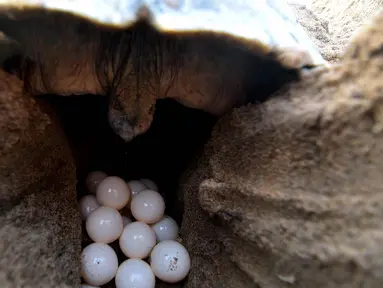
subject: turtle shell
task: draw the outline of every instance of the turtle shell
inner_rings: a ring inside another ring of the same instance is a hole
[[[320,65],[326,63],[315,45],[310,39],[298,22],[292,10],[284,0],[242,0],[238,1],[224,0],[125,0],[78,0],[68,1],[46,0],[0,0],[0,8],[3,13],[9,13],[19,8],[27,12],[30,8],[52,11],[60,11],[76,15],[102,26],[112,26],[122,28],[128,27],[143,18],[149,18],[151,23],[157,30],[165,32],[186,32],[191,31],[224,33],[230,36],[242,38],[247,40],[260,42],[270,49],[277,48],[291,48],[296,47],[308,51],[315,65]]]

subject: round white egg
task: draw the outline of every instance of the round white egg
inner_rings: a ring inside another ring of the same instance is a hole
[[[123,223],[123,227],[124,227],[129,224],[132,223],[132,220],[129,218],[125,216],[122,216]]]
[[[127,225],[124,229],[120,237],[119,242],[120,248],[123,253],[129,258],[143,259],[149,256],[150,253],[156,243],[156,236],[154,232],[149,225],[141,222],[134,222]]]
[[[158,192],[158,187],[155,182],[151,181],[153,180],[142,178],[144,179],[140,179],[140,180],[148,189],[153,190]]]
[[[144,190],[134,197],[131,202],[131,212],[134,218],[139,221],[149,224],[153,224],[159,221],[164,216],[165,208],[165,203],[163,198],[158,192],[151,190]]]
[[[83,219],[86,220],[89,215],[95,210],[100,207],[99,203],[97,201],[96,197],[93,195],[86,195],[82,197],[79,202],[80,212]]]
[[[86,187],[89,192],[93,194],[96,194],[96,191],[98,186],[100,182],[104,180],[107,176],[108,175],[103,172],[99,171],[93,171],[88,174],[86,179],[85,182]]]
[[[86,230],[90,238],[95,242],[110,243],[118,239],[122,232],[123,228],[123,222],[122,218],[120,214],[116,209],[104,206],[100,206],[100,207],[91,213],[88,217],[86,221]]]
[[[155,288],[155,277],[150,267],[147,263],[142,260],[138,259],[128,259],[121,264],[118,269],[115,279],[116,288]]]
[[[131,191],[132,196],[134,196],[138,194],[142,191],[148,189],[148,188],[145,184],[138,180],[132,180],[127,183]]]
[[[81,256],[81,274],[83,278],[88,284],[96,286],[100,286],[105,284],[112,280],[117,272],[118,266],[118,259],[116,254],[114,250],[108,245],[104,243],[92,243],[83,249]]]
[[[183,245],[176,241],[172,240],[164,240],[166,241],[159,242],[153,249],[150,256],[150,261],[151,267],[155,275],[156,276],[163,281],[169,283],[176,283],[182,280],[186,277],[189,272],[191,264],[190,257],[189,253]]]
[[[130,190],[128,186],[124,180],[119,177],[115,176],[111,176],[106,178],[98,185],[96,194],[97,200],[100,205],[109,207],[114,208],[118,210],[122,209],[129,201],[131,194]]]
[[[166,240],[174,240],[177,238],[179,231],[179,227],[175,220],[169,216],[165,215],[162,219],[154,224],[151,225],[152,228],[156,235],[157,242],[160,242]]]

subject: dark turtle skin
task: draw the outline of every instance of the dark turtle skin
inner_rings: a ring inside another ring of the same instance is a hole
[[[262,102],[286,83],[299,80],[299,72],[302,67],[314,64],[308,52],[296,48],[286,49],[270,48],[259,41],[246,39],[225,33],[214,31],[159,31],[155,26],[149,10],[140,10],[136,21],[127,27],[114,27],[100,24],[85,18],[61,11],[50,11],[38,8],[4,9],[0,11],[0,31],[18,43],[17,53],[7,56],[3,66],[7,71],[18,74],[25,84],[26,90],[34,95],[57,94],[65,96],[87,94],[102,94],[109,98],[109,121],[113,130],[127,142],[148,130],[152,121],[157,99],[172,98],[188,107],[200,109],[220,117],[234,107],[250,103]]]

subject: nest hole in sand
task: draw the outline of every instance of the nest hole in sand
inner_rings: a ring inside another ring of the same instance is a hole
[[[119,176],[126,181],[144,178],[152,179],[159,187],[159,191],[165,196],[166,205],[166,213],[181,224],[182,220],[182,203],[178,203],[177,191],[180,177],[189,164],[200,152],[210,135],[213,126],[217,118],[202,111],[185,107],[170,99],[161,100],[157,102],[153,124],[147,132],[126,143],[110,128],[107,118],[107,97],[96,95],[89,95],[69,97],[63,97],[56,95],[43,96],[54,109],[66,135],[76,164],[77,186],[77,195],[79,200],[84,195],[89,193],[85,187],[85,178],[89,172],[99,170],[111,176]]]
[[[158,185],[160,193],[164,196],[166,205],[165,214],[170,216],[176,220],[178,225],[182,225],[183,203],[178,194],[180,185],[179,180],[183,172],[193,160],[198,159],[198,154],[202,151],[204,143],[208,140],[213,126],[217,118],[205,112],[185,107],[172,100],[158,100],[153,123],[148,132],[127,143],[112,131],[107,120],[107,101],[106,97],[95,95],[64,97],[56,95],[48,95],[43,97],[54,109],[66,135],[76,164],[77,186],[77,199],[89,193],[85,186],[85,178],[89,172],[97,170],[102,171],[109,175],[118,176],[127,181],[142,178],[148,178],[152,180]],[[120,250],[118,239],[110,244],[117,252],[120,264],[127,259]],[[83,248],[93,242],[87,235],[83,221]],[[101,287],[114,287],[114,280]]]

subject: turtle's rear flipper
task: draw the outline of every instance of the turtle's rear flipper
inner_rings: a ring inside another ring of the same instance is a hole
[[[86,20],[62,11],[49,11],[42,8],[29,8],[24,10],[12,8],[6,9],[0,5],[0,31],[19,45],[18,51],[21,51],[22,59],[30,59],[26,68],[24,60],[19,66],[13,54],[8,56],[2,66],[9,72],[19,69],[22,73],[24,82],[29,82],[30,92],[34,94],[52,94],[67,95],[98,94],[103,92],[97,78],[94,74],[93,60],[95,51],[95,44],[99,31],[95,25]]]
[[[288,68],[296,69],[309,68],[315,67],[313,59],[309,53],[305,50],[294,47],[291,47],[287,48],[273,49],[271,53],[270,53],[273,58],[274,58],[285,67]]]

